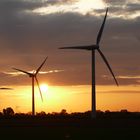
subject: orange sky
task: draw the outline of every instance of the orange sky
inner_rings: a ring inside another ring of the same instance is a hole
[[[90,86],[87,85],[83,86],[49,86],[48,91],[46,92],[42,92],[43,94],[43,103],[41,100],[38,89],[36,87],[35,92],[36,112],[45,111],[46,113],[51,112],[59,112],[63,109],[65,109],[69,112],[82,112],[87,111],[91,109],[91,90]],[[133,86],[125,86],[127,87],[122,86],[118,87],[112,86],[97,86],[97,92],[96,96],[97,102],[97,110],[101,110],[103,111],[108,110],[115,111],[119,111],[122,109],[127,109],[130,111],[140,111],[140,101],[139,103],[140,97],[139,91],[140,87],[139,86],[135,86],[131,85]],[[11,106],[15,111],[16,112],[31,112],[31,87],[29,86],[14,86],[14,90],[4,91],[0,91],[0,96],[1,102],[0,107],[1,111],[4,108]]]
[[[116,87],[115,83],[111,75],[98,53],[96,53],[96,74],[97,96],[97,109],[103,110],[116,110],[127,109],[131,111],[140,111],[140,85],[140,54],[139,56],[140,48],[139,46],[140,42],[140,30],[139,26],[140,20],[140,8],[139,10],[140,1],[136,0],[115,1],[111,0],[46,0],[42,1],[38,0],[31,0],[27,1],[23,0],[16,0],[12,1],[6,0],[1,0],[0,3],[0,71],[0,110],[9,106],[13,107],[16,112],[27,112],[31,111],[31,80],[28,76],[11,69],[14,67],[30,72],[37,69],[46,56],[49,56],[45,64],[42,68],[38,76],[40,83],[45,83],[49,85],[48,93],[43,93],[44,101],[42,104],[37,88],[36,91],[36,111],[40,111],[51,112],[56,111],[60,112],[64,107],[69,112],[90,110],[91,106],[91,52],[86,51],[64,50],[57,49],[60,47],[88,45],[94,44],[105,13],[106,7],[109,8],[108,14],[101,42],[101,49],[107,58],[115,74],[120,86]],[[9,87],[14,89],[12,90],[3,90],[3,87]]]

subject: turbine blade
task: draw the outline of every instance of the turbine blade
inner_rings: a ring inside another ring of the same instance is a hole
[[[103,59],[108,68],[112,75],[114,79],[117,86],[119,85],[112,70],[107,60],[104,55],[101,51],[100,49],[97,49],[99,53]]]
[[[41,100],[43,101],[42,93],[39,85],[39,82],[36,76],[35,77],[35,78],[37,85],[39,89],[40,97],[41,95]]]
[[[95,45],[90,45],[88,46],[79,46],[67,47],[62,47],[58,49],[79,49],[88,50],[92,50],[97,46]]]
[[[32,74],[26,71],[19,69],[15,68],[11,68],[13,69],[24,73],[30,76],[32,75]]]
[[[105,23],[107,15],[108,9],[107,7],[106,12],[106,13],[102,24],[98,34],[96,44],[99,45],[102,35]]]
[[[40,70],[46,61],[48,57],[47,56],[43,62],[36,71],[35,75],[37,75]]]

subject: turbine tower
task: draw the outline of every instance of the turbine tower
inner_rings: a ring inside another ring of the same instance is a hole
[[[95,84],[96,86],[95,81],[95,51],[96,49],[101,56],[103,60],[107,66],[114,79],[117,86],[118,86],[118,83],[112,70],[106,58],[100,49],[100,43],[104,27],[105,24],[108,11],[108,9],[107,7],[104,19],[99,31],[96,41],[96,44],[89,45],[85,46],[80,46],[66,47],[62,47],[58,49],[73,49],[86,50],[91,51],[92,59],[92,68],[91,66],[92,70],[92,98],[91,96],[92,100],[91,113],[92,118],[96,118],[96,89]]]
[[[46,61],[48,57],[45,58],[45,59],[35,72],[31,73],[28,72],[20,69],[14,68],[13,69],[21,72],[27,74],[31,79],[32,77],[32,115],[35,115],[35,103],[34,90],[34,86],[35,80],[39,89],[39,92],[42,100],[43,102],[43,99],[41,91],[39,84],[39,82],[37,78],[37,75],[42,67]]]

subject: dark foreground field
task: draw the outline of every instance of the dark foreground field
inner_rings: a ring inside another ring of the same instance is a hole
[[[61,140],[65,139],[74,140],[78,140],[82,139],[86,140],[90,139],[95,140],[129,140],[127,139],[134,140],[139,140],[140,138],[140,115],[126,114],[119,114],[111,115],[110,114],[105,116],[100,115],[95,119],[91,119],[90,117],[80,116],[57,116],[49,117],[45,116],[45,117],[40,116],[36,117],[28,116],[24,116],[0,117],[0,134],[1,138],[6,139],[42,139],[51,140],[56,139]]]

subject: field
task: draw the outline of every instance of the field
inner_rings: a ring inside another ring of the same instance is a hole
[[[83,139],[85,140],[90,139],[101,140],[105,139],[110,140],[126,140],[130,139],[132,140],[136,140],[140,139],[140,115],[138,114],[126,113],[118,113],[114,114],[109,113],[108,115],[101,114],[95,119],[91,119],[90,116],[77,116],[79,115],[73,116],[66,115],[56,116],[15,116],[1,117],[0,120],[0,136],[6,139],[46,139],[50,140],[55,139],[64,140],[62,139],[78,140]]]

